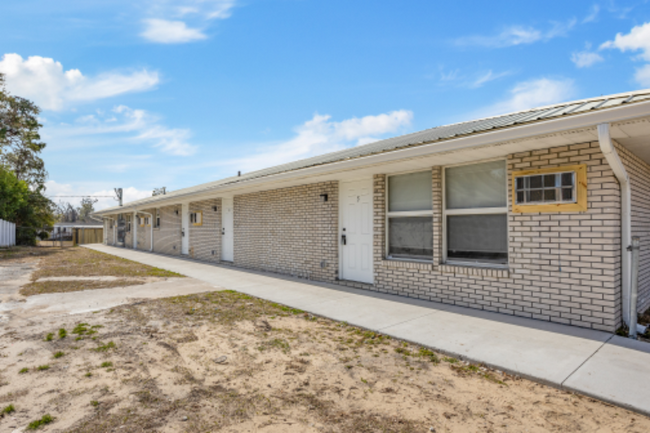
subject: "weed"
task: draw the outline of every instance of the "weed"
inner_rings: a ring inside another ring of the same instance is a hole
[[[54,334],[52,333],[48,333],[45,338],[45,341],[52,341],[54,336]]]
[[[420,348],[418,356],[425,358],[428,358],[432,363],[436,364],[440,363],[440,360],[438,356],[433,352],[432,351],[425,348]]]
[[[72,332],[72,333],[81,335],[85,334],[88,330],[88,328],[89,324],[85,323],[80,323],[76,325]]]
[[[75,341],[79,341],[85,339],[81,336],[79,336],[75,338]]]
[[[91,400],[90,403],[91,406],[95,407],[99,406],[99,402],[94,400]]]
[[[58,332],[58,335],[60,339],[62,339],[66,338],[67,334],[67,332],[64,328],[60,328]]]
[[[55,359],[63,357],[65,355],[64,352],[60,351],[56,352],[53,356]]]
[[[105,361],[107,362],[104,362],[99,366],[103,368],[108,368],[113,366],[113,363],[109,361]]]
[[[40,419],[31,422],[27,427],[28,430],[34,430],[38,429],[43,426],[51,423],[55,420],[54,419],[51,415],[47,414]]]
[[[368,384],[368,381],[366,379],[362,378],[360,378],[361,382],[365,383],[363,384]]]
[[[44,371],[49,369],[51,367],[48,365],[40,365],[42,366],[38,366],[37,369],[39,371]]]
[[[15,408],[13,404],[11,404],[3,408],[2,412],[3,416],[5,414],[9,414],[15,412]]]
[[[99,329],[105,327],[102,325],[93,325],[92,324],[91,329]]]
[[[94,349],[90,349],[98,352],[106,352],[111,349],[115,349],[116,347],[115,343],[112,341],[109,342],[103,345],[101,345]]]
[[[92,373],[91,372],[87,372],[85,375],[85,377],[92,377]]]
[[[458,359],[450,357],[444,357],[443,360],[444,361],[448,363],[453,364],[458,363]]]
[[[25,368],[22,368],[19,372],[19,374],[24,374],[30,371],[29,370],[26,366]]]
[[[290,349],[290,345],[287,341],[282,339],[277,338],[272,340],[264,342],[261,346],[258,347],[258,350],[263,351],[268,348],[273,348],[280,349],[284,353],[289,353]]]

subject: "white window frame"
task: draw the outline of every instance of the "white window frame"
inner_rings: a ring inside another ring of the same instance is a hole
[[[392,217],[431,217],[431,223],[433,227],[434,205],[432,201],[432,209],[423,211],[389,211],[389,193],[389,178],[391,177],[409,174],[427,172],[433,177],[433,173],[432,169],[427,170],[423,170],[416,170],[394,173],[385,176],[385,231],[384,235],[385,241],[385,250],[384,257],[389,260],[426,263],[433,263],[433,256],[436,254],[432,254],[431,259],[427,259],[414,257],[393,257],[390,255],[389,234],[389,219]],[[432,238],[432,253],[435,247]],[[430,194],[433,198],[433,187]]]
[[[447,216],[466,215],[472,215],[505,214],[507,217],[509,213],[508,208],[509,197],[507,160],[502,158],[494,158],[485,160],[442,166],[442,180],[441,184],[442,188],[442,264],[472,267],[507,269],[509,265],[485,262],[484,263],[459,260],[448,259],[447,255],[448,251]],[[446,169],[448,168],[471,165],[475,165],[500,160],[504,163],[506,177],[505,178],[504,187],[506,194],[506,205],[502,207],[463,209],[457,209],[447,210],[446,205],[447,198],[446,195]],[[509,223],[506,217],[507,225],[507,235],[508,263],[510,259],[509,248]]]

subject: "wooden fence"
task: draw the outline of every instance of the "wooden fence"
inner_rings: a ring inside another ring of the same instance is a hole
[[[78,245],[98,243],[103,243],[103,228],[73,228],[73,241],[74,245]]]

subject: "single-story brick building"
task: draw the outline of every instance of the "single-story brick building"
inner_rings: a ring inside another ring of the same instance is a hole
[[[319,156],[143,199],[97,212],[105,221],[105,243],[251,269],[268,271],[377,291],[613,332],[630,318],[630,253],[626,250],[632,236],[641,236],[638,310],[650,308],[650,91],[646,90],[571,102],[431,129]]]

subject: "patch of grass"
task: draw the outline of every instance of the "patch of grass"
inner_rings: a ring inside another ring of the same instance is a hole
[[[91,372],[87,372],[85,375],[85,377],[92,377],[92,373]]]
[[[107,343],[99,346],[97,348],[91,349],[97,352],[106,352],[111,349],[115,349],[116,347],[115,343],[112,341],[111,341]]]
[[[65,355],[64,352],[60,351],[57,352],[52,356],[56,359],[63,357]]]
[[[459,360],[455,358],[449,357],[444,357],[443,360],[444,361],[451,364],[454,364],[459,362]]]
[[[64,328],[60,328],[58,332],[59,338],[62,339],[66,338],[67,334],[67,332]]]
[[[73,334],[77,334],[81,335],[86,333],[88,330],[88,326],[90,326],[89,324],[85,323],[80,323],[76,325],[72,332]]]
[[[51,254],[40,260],[39,268],[32,276],[33,281],[46,277],[75,276],[112,276],[125,278],[132,277],[183,277],[183,275],[139,263],[107,254],[81,247],[74,247],[61,250],[56,254]]]
[[[44,341],[52,341],[54,336],[54,334],[52,333],[48,333],[45,337]]]
[[[48,365],[41,365],[36,368],[38,372],[39,371],[44,371],[49,369],[51,367]]]
[[[29,368],[26,367],[22,368],[19,372],[19,374],[24,374],[29,372]]]
[[[78,281],[52,281],[32,282],[22,287],[19,292],[22,296],[31,296],[48,293],[62,293],[78,291],[130,286],[145,284],[145,280],[125,279],[119,279],[111,281],[94,280]]]
[[[99,406],[99,402],[95,400],[91,400],[90,403],[91,406],[95,407]]]
[[[269,340],[262,343],[262,345],[258,346],[258,350],[263,351],[267,349],[277,349],[281,350],[285,354],[290,352],[290,346],[287,341],[283,339],[275,338],[276,339]]]
[[[102,368],[109,368],[113,366],[113,363],[109,361],[105,361],[107,362],[103,362],[100,366]]]
[[[13,404],[11,404],[3,408],[2,412],[3,416],[5,414],[9,414],[15,412],[15,408]]]
[[[425,348],[420,348],[419,351],[418,356],[421,357],[429,359],[429,361],[435,364],[439,364],[440,362],[440,358],[433,352],[432,351]]]
[[[51,415],[47,414],[40,419],[31,422],[27,427],[28,430],[36,430],[48,424],[53,423],[54,419]]]

